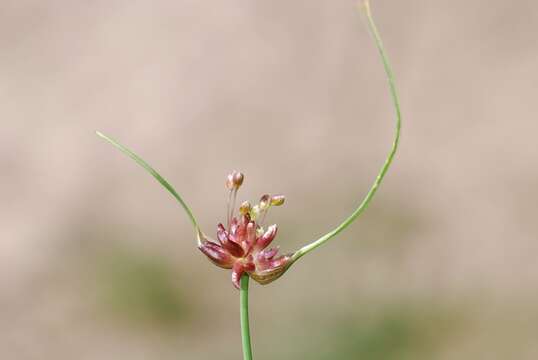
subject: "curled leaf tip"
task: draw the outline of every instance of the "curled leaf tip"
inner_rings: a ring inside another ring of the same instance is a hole
[[[161,184],[180,204],[184,210],[191,221],[194,228],[197,233],[200,233],[199,227],[191,209],[179,194],[167,180],[162,176],[151,166],[144,160],[139,156],[131,150],[112,138],[99,131],[95,131],[97,135],[105,140],[118,149],[133,160],[139,165],[143,168]]]
[[[398,148],[400,136],[401,122],[401,112],[393,73],[378,30],[373,18],[368,0],[362,0],[361,4],[367,19],[368,27],[372,35],[383,65],[387,79],[388,79],[389,89],[395,113],[395,126],[394,141],[386,159],[373,183],[365,197],[355,210],[339,225],[335,228],[315,241],[303,247],[292,255],[292,259],[295,261],[306,254],[322,245],[345,229],[358,218],[371,202],[392,163]]]

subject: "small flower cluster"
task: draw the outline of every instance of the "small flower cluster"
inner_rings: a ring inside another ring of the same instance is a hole
[[[286,198],[282,195],[270,195],[266,194],[261,197],[259,203],[253,206],[247,201],[240,204],[238,217],[233,216],[237,192],[244,180],[244,174],[234,171],[227,177],[226,186],[230,192],[228,201],[227,222],[226,227],[220,222],[217,227],[217,242],[202,234],[202,240],[198,248],[216,265],[226,269],[232,269],[232,284],[239,289],[241,276],[246,273],[253,279],[261,284],[268,284],[281,276],[291,264],[291,254],[277,256],[279,248],[268,248],[277,233],[277,225],[268,226],[265,230],[263,226],[269,207],[283,205]]]

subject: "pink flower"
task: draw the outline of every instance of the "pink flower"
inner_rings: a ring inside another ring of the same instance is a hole
[[[233,216],[237,191],[241,185],[244,178],[243,174],[235,171],[227,177],[226,187],[230,190],[230,199],[228,203],[227,222],[226,228],[221,222],[217,227],[217,241],[208,238],[205,234],[201,234],[201,241],[199,248],[215,265],[227,269],[232,269],[232,284],[239,289],[241,276],[246,273],[253,279],[261,284],[268,284],[281,276],[291,264],[291,254],[278,256],[278,247],[268,248],[277,233],[277,225],[271,225],[264,229],[263,224],[267,213],[270,207],[283,205],[285,198],[281,195],[262,195],[259,204],[252,207],[247,201],[241,204],[238,217]]]

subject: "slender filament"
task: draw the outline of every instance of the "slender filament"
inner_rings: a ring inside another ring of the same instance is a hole
[[[232,194],[233,190],[230,190],[227,203],[226,220],[226,226],[228,230],[229,231],[230,231],[231,213],[231,202]]]

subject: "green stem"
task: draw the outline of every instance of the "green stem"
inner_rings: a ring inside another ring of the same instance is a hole
[[[342,231],[350,225],[368,206],[378,189],[393,160],[397,150],[399,142],[401,125],[401,115],[399,101],[396,89],[393,73],[387,56],[379,33],[372,16],[370,8],[369,1],[365,0],[363,3],[363,9],[366,16],[368,25],[383,63],[384,68],[388,81],[390,93],[395,111],[396,119],[396,124],[394,142],[386,160],[369,191],[363,200],[353,213],[338,226],[317,240],[305,246],[292,255],[292,260],[295,261],[309,252],[317,248]]]
[[[132,159],[143,168],[159,182],[180,204],[191,221],[197,235],[198,244],[200,244],[200,239],[203,235],[190,207],[187,204],[168,181],[163,177],[151,166],[139,156],[131,150],[114,139],[96,130],[97,135],[107,141]]]
[[[244,360],[252,360],[252,353],[250,336],[249,321],[248,302],[249,280],[249,275],[243,275],[240,282],[240,308],[241,330],[242,344],[243,352],[243,356]]]

